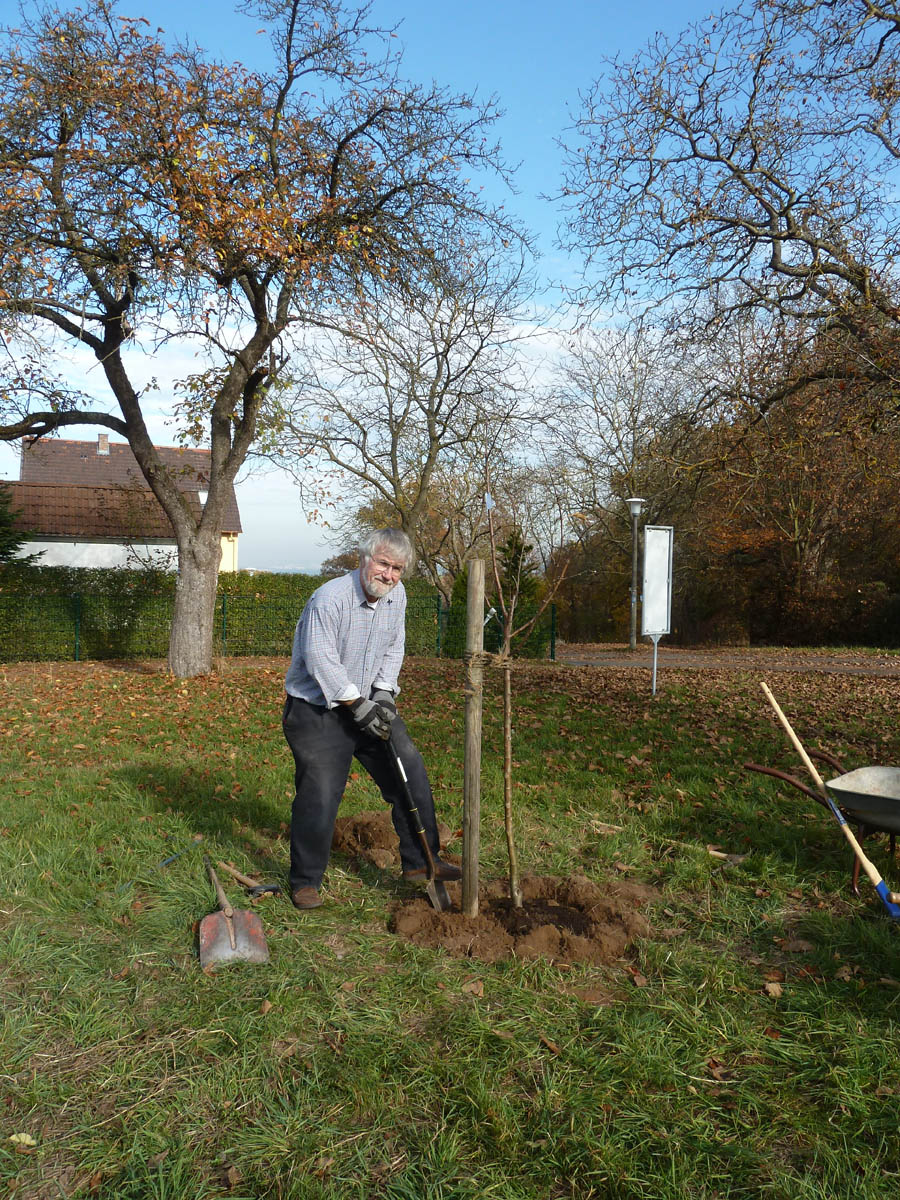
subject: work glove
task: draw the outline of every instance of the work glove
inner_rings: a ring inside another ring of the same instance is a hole
[[[359,697],[349,707],[354,720],[361,731],[386,741],[391,737],[391,724],[396,717],[396,710],[392,710],[379,703]]]
[[[396,704],[393,692],[373,686],[370,697],[372,701],[386,708],[395,715],[397,711]]]

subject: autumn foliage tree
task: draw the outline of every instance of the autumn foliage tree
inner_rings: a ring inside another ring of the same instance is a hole
[[[486,209],[473,174],[500,167],[496,149],[486,138],[493,107],[399,79],[397,61],[367,24],[367,10],[346,8],[337,0],[259,0],[244,9],[272,30],[272,70],[261,72],[213,61],[192,47],[171,48],[144,20],[122,17],[108,0],[95,0],[82,10],[36,9],[3,35],[0,62],[0,322],[10,348],[0,367],[0,439],[41,437],[72,426],[101,425],[125,437],[176,534],[180,567],[168,661],[175,674],[190,675],[210,670],[220,525],[225,493],[271,415],[266,393],[291,356],[291,332],[338,291],[351,293],[362,278],[409,285],[474,228],[481,239],[501,221]],[[140,351],[161,355],[178,338],[194,346],[202,368],[180,388],[176,406],[183,433],[211,449],[211,475],[203,513],[196,518],[154,449],[133,365]],[[62,343],[86,353],[104,396],[86,396],[54,370],[54,354]]]

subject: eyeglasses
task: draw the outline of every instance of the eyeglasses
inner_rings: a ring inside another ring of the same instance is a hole
[[[389,571],[393,574],[400,576],[405,568],[405,563],[397,563],[378,557],[371,559],[373,565],[381,572],[385,572]]]

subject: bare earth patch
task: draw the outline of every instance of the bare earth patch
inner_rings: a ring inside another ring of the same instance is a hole
[[[620,958],[636,938],[649,935],[650,926],[641,909],[657,895],[649,886],[617,880],[600,885],[579,874],[567,878],[527,876],[522,879],[523,906],[515,909],[509,898],[506,880],[487,880],[480,889],[478,917],[468,918],[461,912],[461,888],[456,883],[447,886],[454,906],[449,912],[436,912],[422,893],[396,904],[391,923],[394,933],[420,946],[443,949],[451,955],[489,962],[511,957],[525,959],[544,958],[557,965],[574,963],[605,964]],[[396,838],[387,810],[337,818],[332,848],[385,869],[397,864]],[[440,827],[442,845],[450,831]]]
[[[491,962],[510,957],[525,959],[544,958],[557,966],[574,963],[607,964],[621,957],[635,939],[649,935],[650,924],[640,909],[656,896],[653,889],[639,884],[615,881],[602,885],[577,875],[565,878],[532,876],[522,878],[523,906],[517,910],[509,899],[506,881],[491,880],[480,888],[478,917],[468,918],[459,909],[459,885],[449,886],[455,908],[445,913],[432,909],[426,898],[418,897],[397,904],[392,919],[393,931],[418,945],[443,949],[452,955]]]

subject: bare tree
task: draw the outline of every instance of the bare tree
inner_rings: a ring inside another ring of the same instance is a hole
[[[273,25],[273,69],[263,74],[211,61],[193,47],[168,48],[140,21],[120,16],[110,0],[89,0],[84,9],[38,8],[2,34],[0,63],[0,322],[15,352],[0,359],[0,439],[34,438],[77,425],[99,424],[124,436],[177,535],[179,574],[168,662],[175,674],[188,675],[210,670],[221,512],[226,492],[264,424],[273,419],[268,389],[285,369],[289,331],[341,291],[377,276],[410,282],[450,247],[499,228],[509,240],[517,233],[484,203],[476,181],[479,170],[503,170],[498,151],[486,136],[496,111],[491,103],[403,82],[390,43],[368,25],[367,9],[346,8],[339,0],[260,0],[244,10]],[[185,437],[206,440],[212,450],[208,500],[197,518],[154,450],[129,357],[134,349],[160,353],[177,338],[188,340],[205,359],[205,369],[180,389],[178,411]],[[60,342],[92,356],[114,408],[78,392],[52,369]]]
[[[480,506],[483,464],[514,437],[514,427],[526,414],[529,397],[526,375],[516,358],[516,318],[523,291],[521,265],[491,252],[436,266],[416,293],[390,285],[378,287],[327,314],[320,314],[306,340],[302,374],[294,395],[285,398],[284,430],[277,440],[276,458],[294,474],[310,506],[343,506],[351,529],[369,519],[397,524],[414,539],[427,574],[446,592],[453,581],[443,578],[472,548]]]
[[[883,328],[897,326],[900,213],[896,201],[900,106],[900,16],[897,4],[858,0],[746,0],[735,9],[707,19],[673,42],[661,37],[630,61],[607,60],[604,75],[584,98],[570,144],[564,194],[568,209],[568,246],[584,253],[586,270],[583,298],[597,303],[667,304],[673,325],[719,337],[722,329],[750,307],[784,320],[843,331],[847,370],[879,381],[896,378],[896,359],[884,356]]]

